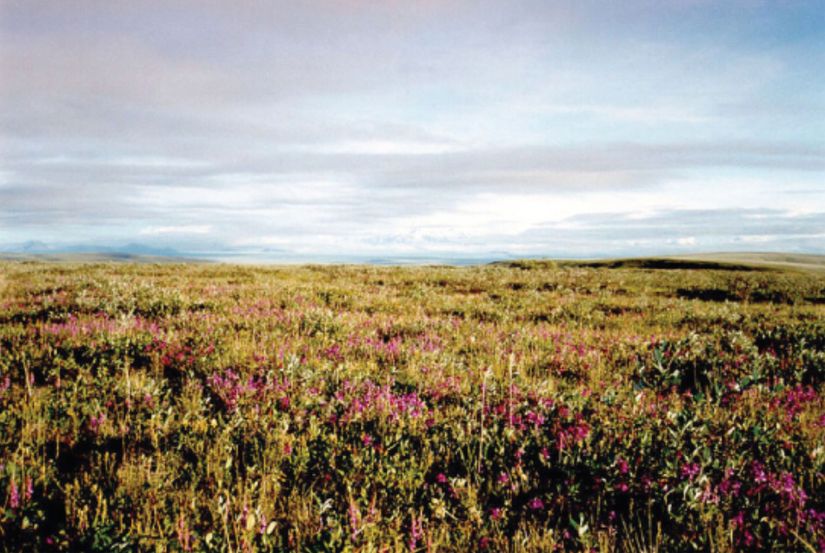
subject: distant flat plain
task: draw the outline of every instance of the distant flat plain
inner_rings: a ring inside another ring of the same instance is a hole
[[[825,272],[825,254],[811,254],[771,252],[716,252],[661,256],[575,259],[529,258],[536,263],[556,262],[561,265],[574,266],[655,268],[740,269],[748,267],[759,270],[783,269],[818,272]],[[81,253],[0,253],[0,260],[13,261],[82,263],[128,262],[141,263],[209,263],[224,260],[210,257],[144,255],[129,253],[101,253],[97,252]],[[354,260],[345,264],[412,265],[486,265],[484,260],[473,262],[463,259],[457,259],[452,263],[449,258],[434,260],[415,260],[387,257],[375,262]],[[262,257],[259,264],[272,265],[281,264],[277,259]],[[256,265],[254,256],[244,257],[243,265]],[[496,261],[491,259],[487,262],[507,264],[521,261],[514,259]],[[318,263],[307,258],[306,264]],[[321,261],[322,264],[337,264],[333,262]],[[291,261],[283,263],[291,265],[297,264]]]

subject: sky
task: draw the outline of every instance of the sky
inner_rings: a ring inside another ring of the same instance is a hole
[[[471,0],[141,0],[0,0],[0,250],[118,247],[132,243],[196,253],[318,257],[588,257],[722,251],[825,252],[825,3],[821,0],[627,0],[621,1]]]

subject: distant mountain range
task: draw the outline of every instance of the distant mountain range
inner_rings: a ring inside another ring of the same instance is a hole
[[[344,254],[323,254],[297,253],[284,249],[271,247],[252,251],[239,251],[217,247],[207,251],[182,251],[171,247],[132,242],[121,245],[102,245],[84,244],[56,245],[38,241],[30,241],[22,244],[0,246],[0,259],[20,259],[27,258],[49,260],[125,260],[136,261],[147,260],[153,262],[160,258],[170,261],[185,261],[194,260],[249,264],[260,264],[282,263],[287,264],[346,263],[382,265],[430,265],[434,264],[463,265],[482,264],[498,260],[512,259],[517,257],[506,252],[493,252],[482,254],[441,253],[437,254]]]
[[[40,254],[92,253],[97,254],[118,254],[172,257],[179,257],[183,255],[175,248],[155,246],[133,242],[118,246],[107,246],[84,244],[79,244],[58,246],[50,245],[40,241],[30,241],[16,247],[12,247],[5,251],[9,253]]]

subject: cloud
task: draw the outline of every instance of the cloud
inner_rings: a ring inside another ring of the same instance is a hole
[[[181,225],[179,226],[147,227],[140,230],[139,235],[151,236],[175,234],[208,234],[211,230],[211,225]]]
[[[758,234],[773,237],[764,244],[821,251],[809,223],[825,210],[825,98],[820,93],[823,37],[806,24],[817,11],[816,3],[796,2],[777,7],[746,1],[712,6],[702,2],[548,3],[540,0],[381,2],[317,0],[311,2],[187,0],[129,3],[1,0],[0,7],[0,230],[3,242],[155,239],[182,249],[292,247],[306,252],[451,250],[544,252],[625,251],[629,240],[642,247],[685,248],[754,243]],[[749,216],[771,227],[760,233],[741,230],[728,219],[748,229]]]

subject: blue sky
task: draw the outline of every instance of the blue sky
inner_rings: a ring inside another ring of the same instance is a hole
[[[183,0],[129,2],[0,0],[0,250],[15,250],[34,240],[58,249],[79,244],[104,247],[136,242],[183,251],[312,256],[595,256],[745,250],[825,253],[825,8],[821,2],[728,0],[590,2],[421,0],[395,1],[320,0],[307,2]]]

